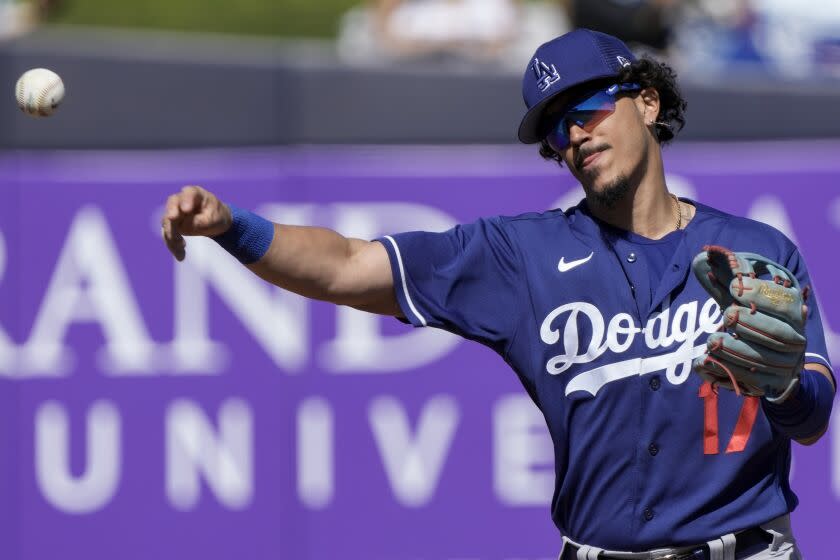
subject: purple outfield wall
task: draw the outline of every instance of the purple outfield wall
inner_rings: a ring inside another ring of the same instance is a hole
[[[230,201],[286,223],[323,225],[362,239],[409,229],[440,230],[482,215],[511,214],[572,204],[582,196],[568,173],[540,160],[531,147],[491,147],[220,150],[173,152],[25,152],[0,154],[0,384],[2,460],[0,464],[0,558],[171,559],[551,559],[561,543],[548,511],[553,481],[549,440],[538,413],[501,360],[485,348],[430,329],[411,329],[391,319],[308,301],[263,283],[207,239],[189,239],[187,261],[177,264],[162,246],[158,223],[165,197],[186,184],[201,184]],[[840,358],[840,302],[831,282],[840,276],[840,142],[678,145],[665,151],[669,185],[676,193],[775,225],[798,242],[807,260],[822,307],[832,359]],[[796,446],[792,485],[802,501],[792,520],[808,559],[834,559],[840,507],[840,414],[835,414],[831,431],[814,447]]]

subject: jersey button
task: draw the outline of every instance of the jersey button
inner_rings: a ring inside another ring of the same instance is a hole
[[[650,380],[650,387],[653,391],[657,391],[661,387],[661,383],[659,377],[658,376],[654,377]]]
[[[650,521],[654,518],[654,513],[651,508],[645,508],[645,509],[643,513],[644,518],[646,521]]]
[[[658,447],[654,444],[653,443],[649,445],[648,450],[651,456],[655,456],[657,455],[659,451]]]
[[[637,258],[634,252],[632,252],[628,255],[627,260],[627,262],[632,263],[634,263],[635,262]]]

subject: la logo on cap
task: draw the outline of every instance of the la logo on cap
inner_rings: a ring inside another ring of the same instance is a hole
[[[532,64],[532,67],[536,75],[538,88],[541,92],[545,92],[552,85],[561,79],[559,73],[553,63],[550,67],[546,64],[535,58]]]

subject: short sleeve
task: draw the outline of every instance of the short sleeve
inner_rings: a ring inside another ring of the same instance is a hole
[[[486,218],[470,224],[460,225],[444,232],[407,232],[377,239],[386,247],[390,260],[397,299],[406,318],[415,326],[431,326],[441,328],[483,343],[503,354],[515,333],[517,324],[527,300],[527,287],[517,251],[499,218]]]
[[[809,293],[806,303],[809,311],[805,327],[805,333],[807,341],[805,363],[818,363],[827,367],[834,374],[828,355],[823,325],[817,300],[817,296],[810,278],[805,261],[798,250],[794,250],[785,266],[795,275],[803,289],[807,287]]]

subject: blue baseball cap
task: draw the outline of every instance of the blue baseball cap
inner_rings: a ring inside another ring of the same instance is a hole
[[[550,102],[561,94],[578,85],[588,82],[617,76],[623,67],[628,66],[636,59],[628,47],[619,39],[610,35],[588,29],[580,28],[565,34],[541,45],[535,52],[523,77],[523,98],[528,109],[519,127],[518,136],[520,141],[527,144],[539,142],[542,138],[542,118],[545,109]]]

